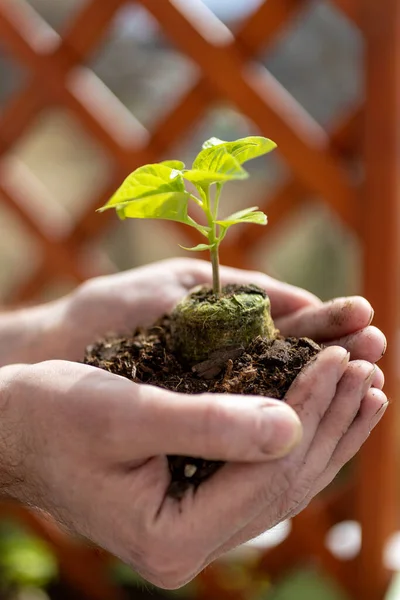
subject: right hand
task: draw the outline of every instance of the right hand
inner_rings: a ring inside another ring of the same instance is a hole
[[[297,510],[331,480],[363,443],[381,415],[386,398],[382,392],[370,385],[382,386],[380,371],[371,376],[373,365],[365,361],[348,362],[347,351],[335,346],[322,351],[303,371],[287,394],[287,404],[266,398],[225,395],[183,395],[132,382],[89,366],[60,361],[5,367],[0,370],[0,487],[5,495],[44,509],[73,532],[86,537],[119,557],[152,583],[164,588],[176,588],[186,583],[219,554],[269,528]],[[164,496],[170,478],[165,454],[193,455],[230,462],[193,493],[188,493],[180,503]]]

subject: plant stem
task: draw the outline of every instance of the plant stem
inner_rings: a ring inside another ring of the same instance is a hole
[[[221,292],[221,288],[219,272],[219,255],[218,251],[220,246],[216,243],[210,251],[212,267],[213,281],[213,292],[219,296]]]
[[[210,230],[208,236],[208,240],[211,247],[210,251],[212,268],[213,286],[213,291],[216,295],[220,295],[221,291],[221,288],[219,272],[219,240],[217,234],[217,227],[215,222],[216,218],[216,214],[213,214],[210,204],[210,199],[209,186],[203,187],[204,195],[203,209],[206,215],[206,216]],[[220,191],[218,189],[218,197]]]
[[[190,194],[190,197],[198,206],[203,207],[203,202],[193,194]]]

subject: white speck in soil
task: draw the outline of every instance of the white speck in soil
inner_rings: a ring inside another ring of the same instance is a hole
[[[189,478],[193,477],[197,470],[197,466],[196,466],[192,464],[186,464],[184,468],[184,473],[185,477]]]

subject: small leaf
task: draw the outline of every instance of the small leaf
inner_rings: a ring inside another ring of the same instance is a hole
[[[200,251],[211,250],[213,246],[214,245],[209,245],[201,243],[194,247],[185,247],[181,245],[178,245],[183,249],[189,251]]]
[[[239,180],[248,178],[248,173],[243,169],[235,158],[228,153],[224,147],[218,148],[213,147],[202,150],[198,155],[193,163],[191,170],[187,170],[183,172],[183,177],[192,182],[199,185],[208,185],[215,182],[224,182],[232,180]]]
[[[236,212],[227,217],[226,216],[226,220],[241,218],[245,216],[258,210],[259,206],[251,206],[253,207],[246,208]]]
[[[242,138],[232,142],[227,142],[214,137],[204,142],[203,149],[219,148],[223,148],[241,164],[245,163],[247,161],[268,153],[277,147],[276,143],[267,138],[259,136],[249,136],[251,137]]]
[[[245,209],[232,214],[225,219],[216,221],[216,223],[225,228],[227,228],[235,224],[242,223],[253,223],[263,225],[267,225],[267,216],[261,211],[257,211],[258,207],[250,207],[252,208]]]
[[[137,169],[127,177],[120,187],[106,204],[97,211],[100,212],[117,206],[127,202],[153,196],[174,192],[184,193],[185,189],[182,174],[177,170],[162,164],[146,165]]]
[[[210,171],[194,170],[183,171],[183,177],[194,184],[201,186],[204,186],[219,182],[224,183],[228,181],[246,179],[248,176],[247,172],[243,171],[239,174],[235,174],[219,173]]]
[[[160,164],[168,167],[175,170],[181,171],[185,168],[185,164],[181,161],[177,160],[164,160],[166,161],[162,161]]]
[[[193,163],[192,168],[194,170],[200,170],[218,173],[237,173],[242,174],[243,170],[235,159],[229,153],[225,147],[221,146],[219,147],[213,147],[204,149],[198,154]]]
[[[129,218],[150,219],[165,219],[190,224],[188,214],[188,206],[189,192],[171,192],[173,193],[156,194],[146,197],[122,203],[116,206],[118,216],[123,219]]]
[[[175,193],[159,194],[123,203],[115,207],[118,215],[121,220],[128,218],[151,219],[156,219],[169,220],[183,223],[196,229],[207,238],[210,230],[208,226],[201,225],[188,215],[188,201],[191,195],[187,192],[173,192]]]

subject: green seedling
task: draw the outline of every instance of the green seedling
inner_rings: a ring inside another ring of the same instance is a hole
[[[218,216],[219,203],[223,186],[229,181],[248,179],[249,173],[241,166],[247,161],[268,153],[276,147],[275,142],[263,137],[251,136],[228,143],[217,138],[212,138],[203,143],[202,149],[193,162],[191,169],[186,169],[183,162],[176,160],[165,161],[140,167],[128,176],[109,201],[98,212],[114,208],[120,218],[159,219],[169,220],[185,224],[196,229],[207,241],[189,249],[182,246],[186,251],[210,251],[213,274],[213,292],[219,295],[221,291],[219,272],[219,247],[229,228],[236,224],[251,223],[266,225],[268,217],[255,206],[234,213],[222,220]],[[201,208],[205,216],[205,224],[200,224],[188,214],[191,201]],[[187,189],[188,181],[198,195]]]

